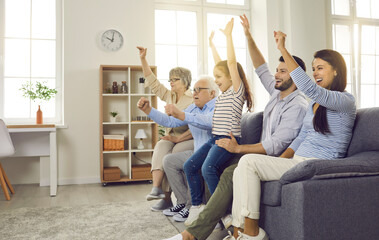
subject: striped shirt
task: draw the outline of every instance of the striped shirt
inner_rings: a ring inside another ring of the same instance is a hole
[[[231,132],[235,137],[241,137],[241,119],[244,102],[245,98],[244,96],[245,88],[243,83],[241,80],[240,86],[237,92],[234,91],[233,85],[226,91],[221,94],[218,98],[216,102],[213,118],[212,127],[212,134],[217,135],[229,136]]]
[[[311,99],[306,115],[304,119],[302,128],[299,135],[292,143],[289,147],[295,151],[295,155],[323,159],[328,159],[343,158],[345,155],[352,136],[352,132],[356,115],[355,99],[351,94],[347,92],[331,91],[319,86],[309,78],[309,76],[299,67],[290,73],[290,74],[297,87],[307,96]],[[313,106],[316,102],[321,106],[326,107],[327,120],[329,127],[330,133],[326,133],[325,135],[315,131],[313,125]]]

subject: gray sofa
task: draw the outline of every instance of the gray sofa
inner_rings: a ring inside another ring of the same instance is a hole
[[[348,149],[347,155],[344,159],[326,160],[317,159],[305,161],[286,172],[279,181],[262,182],[261,216],[260,224],[267,232],[271,240],[369,240],[379,239],[379,108],[358,109],[352,140]],[[261,132],[262,113],[245,114],[242,119],[242,129],[246,129],[242,134],[242,143],[258,143]]]

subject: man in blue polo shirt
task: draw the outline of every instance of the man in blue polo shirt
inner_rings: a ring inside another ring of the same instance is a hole
[[[192,154],[211,138],[212,120],[216,99],[218,95],[218,87],[212,78],[207,76],[202,76],[196,83],[193,90],[193,97],[194,103],[192,104],[183,111],[179,110],[174,104],[169,104],[165,106],[165,110],[166,114],[160,112],[150,106],[149,101],[145,98],[141,98],[138,103],[138,107],[148,115],[155,122],[166,127],[176,127],[188,125],[190,130],[179,137],[187,139],[191,133],[194,140],[194,150],[190,150],[166,155],[163,160],[164,170],[170,185],[177,199],[177,203],[174,207],[167,209],[161,209],[166,216],[174,216],[175,221],[185,221],[189,215],[190,199],[186,179],[183,170],[183,164]],[[164,207],[169,205],[166,199],[163,199],[156,205]],[[168,136],[166,139],[174,142],[179,141],[178,137]]]

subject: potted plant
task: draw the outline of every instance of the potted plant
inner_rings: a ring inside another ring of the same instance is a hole
[[[117,111],[112,111],[110,112],[111,118],[111,122],[116,122],[117,121],[117,117],[118,113]]]
[[[49,88],[49,87],[45,85],[47,83],[36,82],[35,86],[32,82],[28,81],[27,83],[23,84],[21,89],[19,89],[23,91],[23,96],[33,101],[39,100],[38,107],[38,109],[36,119],[36,123],[38,124],[42,124],[43,122],[43,115],[41,110],[40,107],[42,101],[48,101],[57,94],[57,90],[53,88]]]

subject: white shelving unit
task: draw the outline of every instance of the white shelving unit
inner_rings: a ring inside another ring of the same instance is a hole
[[[153,94],[149,93],[149,89],[145,89],[145,93],[137,93],[138,86],[137,86],[139,78],[143,77],[142,66],[116,65],[101,65],[100,68],[100,161],[100,168],[101,180],[104,186],[109,182],[122,182],[151,180],[150,169],[147,177],[133,177],[133,170],[137,170],[136,166],[146,163],[150,163],[154,147],[158,139],[158,125],[152,121],[136,121],[136,116],[147,117],[144,113],[137,108],[137,103],[141,96],[149,99],[153,107],[157,108],[157,97]],[[125,135],[125,143],[124,150],[110,151],[104,151],[104,135],[121,135]],[[119,167],[121,170],[121,179],[114,181],[104,181],[104,167]],[[128,88],[128,92],[123,94],[119,93],[115,94],[107,92],[107,88],[111,87],[115,80],[118,84],[118,88],[120,91],[122,81],[126,81]],[[137,130],[141,128],[145,130],[148,138],[143,140],[145,149],[136,149],[140,140],[134,138]],[[116,110],[119,113],[117,122],[111,122],[111,117],[109,113]],[[152,71],[156,74],[156,67],[151,67]],[[141,171],[140,165],[137,171]]]

